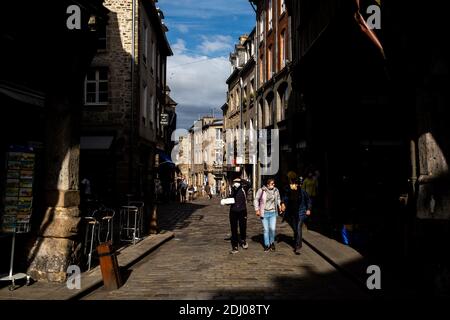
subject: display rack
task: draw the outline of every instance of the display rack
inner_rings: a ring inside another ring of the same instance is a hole
[[[15,280],[27,278],[27,286],[30,282],[30,276],[24,273],[13,274],[16,239],[16,235],[30,232],[30,222],[32,211],[34,170],[35,162],[35,155],[32,148],[19,146],[11,146],[6,154],[6,167],[5,192],[3,196],[3,211],[0,215],[1,217],[0,232],[6,234],[12,234],[10,266],[9,274],[0,277],[0,281],[11,281],[10,290],[15,290]]]
[[[31,278],[28,274],[22,273],[16,273],[14,274],[13,270],[14,266],[15,248],[16,234],[21,233],[28,233],[30,230],[30,226],[29,222],[20,222],[15,225],[14,230],[12,233],[11,255],[10,260],[10,267],[9,274],[7,275],[0,276],[0,281],[11,281],[9,288],[10,291],[15,290],[16,286],[15,281],[26,278],[26,285],[29,286]]]

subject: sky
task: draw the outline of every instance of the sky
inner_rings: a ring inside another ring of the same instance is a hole
[[[159,0],[156,4],[164,13],[164,21],[170,31],[166,33],[175,56],[168,58],[167,81],[170,88],[172,98],[177,102],[178,128],[189,129],[199,117],[213,114],[217,117],[222,117],[221,108],[226,101],[226,95],[227,89],[226,80],[231,73],[229,55],[242,34],[249,34],[255,25],[255,14],[248,0]]]

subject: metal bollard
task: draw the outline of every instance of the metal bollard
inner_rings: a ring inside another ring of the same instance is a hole
[[[111,242],[106,242],[100,244],[97,248],[100,264],[104,286],[108,290],[114,290],[118,289],[122,286],[122,282],[120,273],[116,254],[113,250]]]

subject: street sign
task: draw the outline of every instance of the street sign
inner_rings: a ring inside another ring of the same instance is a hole
[[[160,124],[163,125],[168,125],[169,123],[169,115],[165,113],[163,114],[161,114],[160,119]]]

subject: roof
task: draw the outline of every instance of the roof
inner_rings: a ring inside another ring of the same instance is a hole
[[[169,95],[166,95],[166,105],[168,106],[172,106],[174,107],[178,105],[178,103],[172,99]]]
[[[161,46],[164,50],[167,56],[172,56],[173,53],[165,32],[169,30],[160,17],[159,10],[156,6],[154,1],[143,1],[143,4],[149,15],[150,19],[157,28],[156,32],[159,40],[161,41]]]

